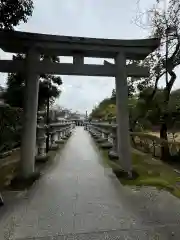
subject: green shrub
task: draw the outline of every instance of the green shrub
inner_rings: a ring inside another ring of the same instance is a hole
[[[18,108],[13,108],[9,106],[3,105],[5,106],[0,106],[0,152],[8,151],[9,150],[20,145],[21,138],[22,118],[22,109]]]

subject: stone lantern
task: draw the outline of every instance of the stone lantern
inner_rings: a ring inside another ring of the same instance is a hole
[[[42,117],[38,117],[37,133],[36,144],[36,160],[43,160],[47,159],[46,150],[46,126],[43,122],[43,118]]]

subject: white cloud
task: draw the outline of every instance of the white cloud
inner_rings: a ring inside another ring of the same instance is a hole
[[[125,38],[139,38],[146,37],[147,32],[141,29],[132,22],[133,17],[135,16],[136,6],[136,0],[128,0],[124,1],[116,0],[55,0],[48,1],[42,0],[34,0],[35,6],[33,15],[26,24],[22,24],[16,29],[24,31],[36,32],[54,34],[78,36],[91,37],[112,38],[116,38],[120,39]],[[106,97],[110,96],[114,85],[114,78],[82,77],[62,76],[63,82],[62,90],[63,91],[60,97],[56,102],[66,107],[85,112],[86,110],[90,111],[94,105]],[[103,59],[86,59],[85,62],[97,64],[98,63],[103,63]],[[142,1],[144,7],[152,3],[152,0]],[[3,58],[9,56],[0,52],[0,57]],[[63,58],[63,61],[72,62],[72,58],[71,60]],[[1,77],[1,83],[4,82],[3,77]]]

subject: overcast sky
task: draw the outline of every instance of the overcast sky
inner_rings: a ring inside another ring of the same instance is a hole
[[[147,36],[147,32],[134,24],[133,19],[136,15],[136,0],[71,0],[35,0],[34,3],[35,8],[32,16],[26,24],[22,24],[16,29],[24,31],[53,34],[79,36],[87,37],[112,38],[122,39],[127,38],[144,38]],[[62,106],[83,112],[87,110],[90,112],[93,106],[106,97],[110,96],[113,88],[114,88],[114,78],[85,77],[63,76],[63,80],[62,93],[60,97],[57,101],[58,104]],[[153,0],[145,0],[142,7],[146,7],[152,4]],[[0,83],[4,85],[4,77],[1,77]],[[10,57],[1,53],[1,58],[4,57],[8,58]],[[176,87],[180,86],[177,79],[175,88]],[[93,62],[93,59],[88,61]]]

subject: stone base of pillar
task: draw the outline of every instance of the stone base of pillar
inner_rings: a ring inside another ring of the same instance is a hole
[[[71,136],[71,132],[70,132],[66,134],[66,138],[69,138]]]
[[[108,155],[111,161],[112,160],[118,160],[119,159],[118,154],[118,153],[112,150],[111,149],[108,153]]]
[[[102,143],[107,142],[107,139],[103,138],[100,138],[96,139],[97,144],[98,143]]]
[[[60,140],[55,141],[56,144],[64,144],[66,142],[62,139]]]
[[[62,140],[66,141],[68,138],[68,136],[64,136],[63,135]]]
[[[70,138],[71,134],[72,136],[72,132],[70,132],[66,134],[66,137],[67,139]]]
[[[54,151],[59,149],[59,146],[55,143],[54,143],[50,146],[50,150]]]
[[[37,171],[33,172],[30,176],[29,174],[28,177],[18,176],[14,178],[11,182],[11,188],[14,189],[20,189],[18,190],[22,189],[22,190],[26,189],[31,186],[32,186],[35,181],[39,179],[41,175],[39,171]]]
[[[45,155],[43,156],[36,156],[35,160],[37,161],[35,162],[47,162],[49,158],[49,156]]]
[[[111,149],[113,147],[112,143],[108,142],[107,142],[100,144],[100,147],[104,149]]]
[[[99,137],[99,135],[95,134],[91,135],[95,138],[93,139],[98,139]]]
[[[91,136],[94,137],[96,136],[96,134],[92,132],[90,132]]]
[[[114,174],[119,178],[130,180],[134,180],[138,178],[139,176],[140,175],[136,172],[132,170],[132,171],[127,172],[122,169],[116,170],[118,169],[114,170],[113,169]]]

